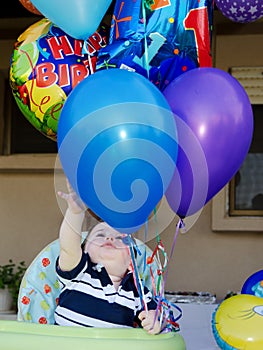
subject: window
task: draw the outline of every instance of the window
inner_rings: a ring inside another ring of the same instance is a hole
[[[0,45],[1,49],[0,62],[0,173],[16,173],[37,172],[52,173],[57,159],[57,144],[43,135],[31,125],[20,111],[14,99],[9,83],[9,78],[10,58],[13,52],[16,39],[27,28],[32,24],[36,22],[38,18],[32,17],[26,18],[4,18],[1,22]]]
[[[230,69],[230,73],[237,78],[248,94],[253,109],[254,119],[254,131],[252,143],[249,152],[235,177],[212,199],[212,229],[215,231],[263,231],[263,205],[262,201],[263,193],[263,142],[262,138],[263,122],[263,66],[256,67],[235,67]]]
[[[263,141],[262,137],[263,123],[263,105],[252,105],[254,117],[254,131],[252,143],[249,152],[237,174],[235,176],[231,181],[229,185],[229,216],[240,216],[244,215],[249,216],[263,216]]]

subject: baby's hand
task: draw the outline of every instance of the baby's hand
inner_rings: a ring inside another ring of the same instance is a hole
[[[62,198],[67,201],[69,210],[73,213],[76,214],[78,214],[86,210],[86,206],[85,205],[82,201],[77,195],[71,186],[68,180],[66,180],[67,182],[68,193],[65,193],[61,191],[58,191],[58,195]]]
[[[160,333],[161,329],[161,326],[159,321],[158,320],[158,316],[156,316],[156,311],[154,310],[150,310],[148,311],[142,311],[138,316],[141,321],[141,324],[144,329],[150,334],[156,334]]]

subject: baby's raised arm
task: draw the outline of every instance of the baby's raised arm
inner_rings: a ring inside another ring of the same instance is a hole
[[[68,207],[65,214],[63,221],[61,225],[59,235],[60,247],[59,266],[61,270],[65,271],[69,271],[73,269],[79,262],[81,258],[82,252],[81,248],[82,226],[85,215],[86,208],[83,202],[79,198],[72,188],[67,179],[68,194],[60,191],[57,193],[60,197],[67,201]]]

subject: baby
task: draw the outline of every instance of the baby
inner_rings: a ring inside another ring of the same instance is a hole
[[[59,196],[67,201],[68,208],[61,226],[59,235],[60,245],[60,254],[58,258],[56,268],[61,287],[58,305],[55,311],[55,324],[65,326],[110,327],[142,327],[150,334],[157,334],[162,330],[156,311],[157,305],[148,289],[144,287],[143,305],[135,283],[132,271],[132,261],[129,247],[126,243],[127,235],[117,231],[104,222],[97,223],[81,246],[82,226],[85,215],[86,208],[68,183],[68,193],[58,192]]]

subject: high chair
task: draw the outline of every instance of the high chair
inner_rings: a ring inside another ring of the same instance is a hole
[[[0,321],[0,331],[1,343],[5,350],[26,350],[36,348],[39,350],[44,350],[51,348],[61,347],[65,350],[75,347],[79,350],[89,349],[102,350],[108,349],[121,350],[125,347],[125,350],[141,350],[146,349],[157,350],[185,350],[185,345],[184,340],[178,332],[169,332],[161,334],[157,336],[150,335],[142,329],[134,328],[128,329],[76,327],[66,327],[54,325],[54,311],[56,307],[59,294],[59,284],[56,276],[55,267],[55,263],[59,253],[59,240],[55,240],[44,248],[33,261],[28,268],[22,280],[18,297],[18,310],[17,321]],[[151,249],[139,240],[135,239],[139,252],[136,258],[139,273],[147,287],[152,291],[152,279],[157,278],[158,265],[156,261],[152,264],[152,271],[155,271],[154,275],[150,273],[149,266],[145,265],[145,257],[153,255]],[[83,239],[87,234],[83,233]]]
[[[45,247],[37,256],[29,266],[22,280],[19,292],[18,301],[18,321],[46,324],[54,324],[54,311],[56,307],[59,294],[59,283],[56,276],[55,267],[55,263],[59,253],[59,240],[57,239]],[[152,291],[152,281],[148,265],[144,263],[145,253],[147,257],[152,255],[152,250],[139,240],[136,239],[139,253],[136,259],[138,271],[148,289]],[[158,269],[157,261],[154,261],[152,266],[155,276],[153,276],[156,280],[156,272]],[[83,233],[83,240],[86,235],[88,233]]]

